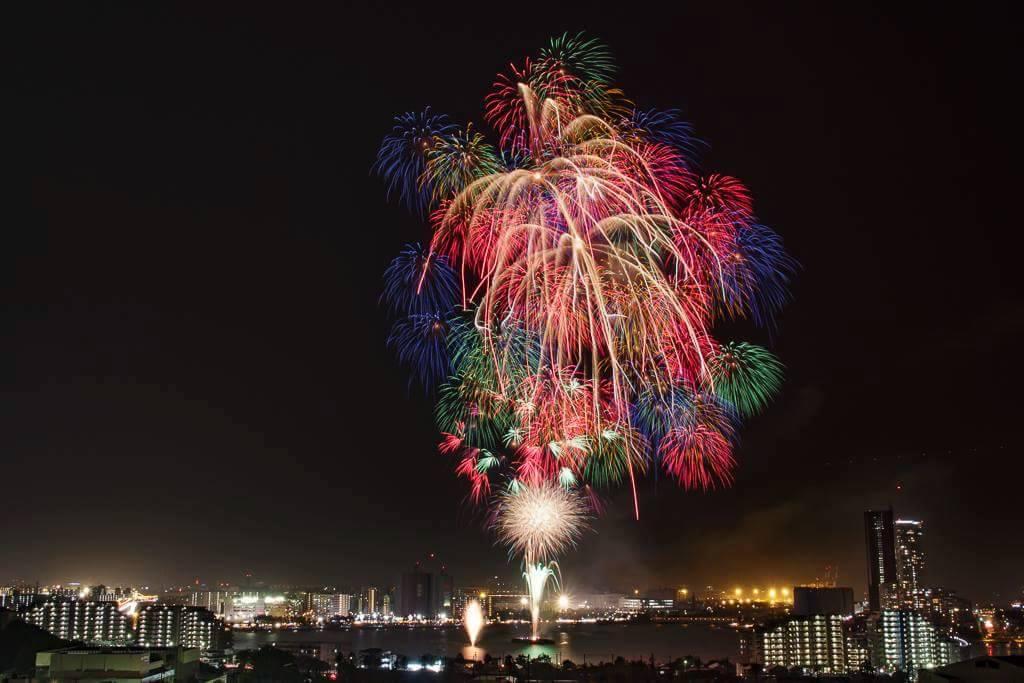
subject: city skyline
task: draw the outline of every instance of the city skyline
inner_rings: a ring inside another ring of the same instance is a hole
[[[1003,230],[1013,222],[1009,115],[992,101],[1010,80],[1007,40],[989,39],[991,18],[982,11],[828,8],[811,5],[783,7],[681,7],[654,23],[643,17],[579,16],[563,7],[535,25],[508,26],[495,41],[487,8],[471,20],[480,30],[453,25],[442,10],[326,9],[288,18],[256,8],[241,19],[225,9],[74,8],[53,17],[25,8],[23,62],[7,85],[20,126],[13,156],[29,180],[27,224],[12,235],[13,286],[4,290],[4,354],[16,362],[3,388],[4,496],[0,497],[0,578],[188,585],[196,575],[222,581],[246,571],[276,582],[395,581],[415,559],[436,551],[460,578],[516,574],[440,454],[429,401],[408,389],[408,378],[384,347],[388,324],[379,301],[387,259],[405,243],[425,239],[421,224],[383,201],[384,185],[369,174],[379,140],[394,113],[444,103],[461,119],[482,124],[481,97],[497,69],[557,33],[585,28],[615,48],[628,92],[641,94],[643,107],[683,105],[715,166],[750,183],[763,219],[778,229],[802,267],[777,330],[757,340],[772,346],[788,369],[780,398],[743,430],[733,488],[689,494],[651,476],[638,486],[639,522],[625,491],[607,493],[604,514],[560,562],[565,577],[578,585],[798,585],[834,566],[859,598],[865,590],[863,511],[888,508],[926,524],[927,582],[987,601],[1021,595],[1016,484],[1024,474],[1012,431],[1021,368],[994,364],[1012,356],[1024,323],[1014,252],[1003,247]],[[954,34],[972,49],[949,50]],[[343,41],[328,27],[350,26]]]
[[[771,602],[795,599],[795,614],[801,609],[800,591],[846,591],[851,611],[854,602],[873,612],[889,609],[929,610],[934,599],[960,594],[957,600],[964,599],[963,592],[952,586],[927,582],[925,574],[927,547],[923,539],[925,521],[899,518],[889,509],[863,511],[864,550],[867,560],[867,589],[856,597],[850,581],[841,579],[838,567],[827,566],[810,581],[742,581],[709,583],[679,580],[647,585],[577,584],[563,576],[559,592],[564,595],[616,593],[626,597],[660,595],[669,590],[678,601],[681,596],[735,598],[735,602]],[[353,613],[376,613],[383,603],[388,614],[394,602],[418,605],[420,614],[432,610],[451,610],[453,593],[470,586],[516,585],[514,573],[453,578],[452,568],[431,553],[394,572],[357,582],[350,580],[299,583],[261,578],[248,571],[242,572],[238,581],[197,577],[189,582],[161,586],[164,594],[203,592],[209,600],[231,591],[257,595],[296,590],[325,591],[350,602]],[[81,586],[83,591],[97,583],[35,580],[36,587],[59,588],[58,592]],[[0,581],[0,586],[32,586],[32,581]],[[976,596],[983,602],[998,603],[1003,596]],[[107,583],[98,583],[100,590],[107,590]],[[1020,595],[1010,595],[1008,599],[1019,601]],[[488,588],[470,588],[474,591],[486,592]]]
[[[332,659],[340,672],[344,650],[331,644],[367,631],[407,648],[404,652],[373,647],[346,655],[364,667],[415,670],[424,664],[408,660],[409,636],[418,629],[430,630],[435,646],[440,631],[445,655],[431,659],[436,671],[465,664],[465,647],[453,662],[446,643],[458,641],[464,624],[474,653],[481,629],[528,628],[532,620],[533,637],[515,637],[514,642],[533,649],[558,642],[540,635],[555,627],[559,633],[558,666],[562,666],[562,648],[603,626],[614,628],[618,649],[631,634],[642,636],[643,628],[684,626],[664,633],[677,649],[700,629],[707,634],[728,627],[736,638],[736,676],[758,680],[763,670],[799,670],[812,675],[877,674],[885,681],[903,671],[912,682],[967,660],[992,668],[1020,661],[1013,653],[1024,643],[1024,598],[991,605],[927,582],[926,520],[899,518],[892,509],[863,511],[864,551],[873,586],[860,601],[851,588],[838,584],[836,568],[830,567],[811,585],[784,587],[649,587],[617,592],[587,592],[562,585],[533,602],[522,581],[495,576],[481,582],[460,580],[433,554],[406,567],[398,585],[370,583],[355,588],[332,586],[269,586],[248,571],[239,585],[205,585],[198,576],[191,585],[162,589],[99,585],[11,586],[0,582],[0,619],[6,624],[25,622],[57,639],[50,647],[75,641],[85,645],[36,653],[36,671],[63,667],[60,657],[71,652],[89,656],[147,654],[142,662],[166,657],[167,648],[184,648],[188,657],[222,673],[249,659],[261,640],[280,653],[296,652],[320,662]],[[700,656],[721,647],[705,641]],[[315,664],[329,673],[330,664]],[[656,667],[653,652],[647,665]]]
[[[851,540],[847,550],[863,556],[867,552],[867,569],[860,577],[855,565],[845,574],[840,566],[832,564],[804,568],[797,576],[778,577],[762,571],[758,576],[711,574],[699,571],[687,577],[651,573],[645,582],[601,579],[580,581],[571,574],[563,575],[563,584],[581,592],[608,591],[625,593],[675,587],[696,591],[714,588],[721,591],[785,588],[830,584],[853,587],[856,598],[877,609],[887,606],[921,607],[921,591],[927,588],[954,589],[961,594],[970,593],[978,600],[996,602],[1019,598],[1020,592],[979,594],[949,581],[924,579],[924,566],[934,566],[924,560],[928,546],[922,539],[925,520],[904,519],[891,508],[863,511],[863,534]],[[139,578],[113,580],[107,577],[58,577],[0,576],[0,584],[79,585],[158,586],[167,589],[234,587],[241,589],[284,587],[342,587],[353,591],[361,586],[392,586],[399,591],[404,576],[423,567],[425,571],[448,576],[454,569],[432,552],[377,574],[324,574],[300,580],[286,574],[260,576],[247,569],[209,577],[181,576],[174,580],[154,582]],[[470,565],[466,576],[455,570],[462,585],[481,585],[495,579],[514,581],[519,575],[512,566],[497,565],[495,571],[480,573],[479,565]],[[873,593],[873,565],[884,569],[883,576],[888,576],[877,593]],[[883,562],[878,555],[886,548],[890,554]],[[909,549],[906,537],[907,530],[913,530]],[[947,573],[939,571],[937,576],[948,577]],[[933,563],[942,569],[943,561]]]

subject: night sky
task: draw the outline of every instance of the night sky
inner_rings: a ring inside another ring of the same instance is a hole
[[[871,8],[865,3],[684,3],[670,14],[621,2],[617,12],[557,3],[403,9],[377,1],[357,8],[313,10],[289,5],[36,4],[5,23],[5,165],[17,175],[15,209],[5,220],[0,417],[0,580],[137,582],[236,581],[246,569],[266,581],[390,584],[415,559],[436,551],[460,583],[515,569],[487,533],[449,459],[436,453],[430,402],[409,394],[406,377],[384,346],[388,323],[378,303],[383,268],[404,243],[427,238],[427,228],[391,201],[369,167],[394,114],[427,106],[482,126],[482,101],[497,71],[540,48],[551,34],[584,29],[608,43],[619,59],[621,88],[642,107],[680,107],[711,147],[704,165],[747,182],[762,220],[777,229],[802,268],[774,339],[756,332],[789,366],[783,395],[743,429],[735,487],[711,493],[684,494],[664,479],[640,485],[641,522],[634,522],[627,492],[611,495],[607,514],[562,565],[567,586],[616,588],[801,582],[837,564],[842,584],[865,589],[862,510],[892,503],[898,515],[925,519],[929,584],[954,588],[975,599],[1007,599],[1024,591],[1019,396],[1024,318],[1015,235],[1020,221],[1019,112],[1011,102],[1020,81],[1014,23],[994,8]]]

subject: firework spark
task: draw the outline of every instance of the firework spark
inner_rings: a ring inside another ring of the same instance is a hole
[[[737,408],[740,413],[746,416],[753,415],[761,411],[778,390],[782,381],[782,365],[775,356],[765,349],[756,345],[743,342],[737,343],[731,342],[722,346],[712,365],[716,393],[723,399]]]
[[[387,180],[388,194],[397,193],[405,205],[414,213],[422,214],[428,206],[432,192],[430,185],[423,182],[429,152],[439,143],[441,136],[453,132],[456,127],[444,114],[433,114],[428,106],[422,113],[410,112],[395,117],[393,130],[384,140],[379,150],[373,169]]]

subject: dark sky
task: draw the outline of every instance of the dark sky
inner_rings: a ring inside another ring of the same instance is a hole
[[[705,166],[746,180],[762,220],[778,230],[803,268],[773,344],[789,369],[780,400],[744,429],[734,489],[686,495],[663,481],[641,485],[641,522],[631,521],[627,496],[612,495],[608,513],[562,565],[567,584],[620,587],[804,581],[838,564],[841,583],[865,587],[862,509],[893,503],[898,514],[926,519],[929,580],[982,600],[1022,591],[1020,399],[1024,309],[1018,278],[1019,128],[1013,98],[1020,82],[1013,20],[991,5],[983,9],[820,3],[683,3],[670,14],[625,3],[605,12],[594,3],[449,7],[427,2],[407,10],[375,1],[364,6],[316,10],[286,5],[32,4],[31,12],[5,20],[5,165],[19,177],[19,211],[5,220],[0,435],[0,584],[6,579],[137,581],[236,580],[245,569],[266,580],[388,582],[417,557],[435,550],[462,580],[513,569],[482,527],[447,459],[436,454],[429,403],[408,397],[405,378],[384,347],[387,323],[377,304],[383,268],[404,242],[425,239],[427,228],[385,198],[383,184],[368,173],[378,143],[396,113],[429,105],[480,125],[482,100],[497,70],[539,48],[551,34],[586,29],[612,46],[621,66],[620,86],[641,106],[681,107],[711,147]]]

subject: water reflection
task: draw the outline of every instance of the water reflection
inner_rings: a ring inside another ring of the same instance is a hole
[[[475,648],[471,646],[464,629],[460,628],[373,629],[357,628],[339,631],[314,631],[259,633],[234,633],[235,649],[248,649],[272,642],[285,643],[320,643],[326,658],[333,657],[333,651],[354,652],[369,648],[379,648],[412,657],[428,653],[438,656],[455,657],[459,655],[471,660],[483,660],[486,655],[499,659],[524,655],[533,658],[546,655],[555,663],[571,660],[580,664],[612,661],[617,657],[647,660],[652,654],[658,662],[691,655],[707,659],[738,656],[739,637],[733,629],[710,629],[699,624],[686,628],[668,625],[658,628],[650,624],[587,624],[563,625],[547,624],[540,635],[554,640],[553,644],[514,643],[511,639],[530,635],[530,624],[514,625],[493,624],[483,629]]]
[[[475,661],[483,661],[486,653],[482,648],[469,645],[467,645],[462,648],[460,653],[463,659]]]

